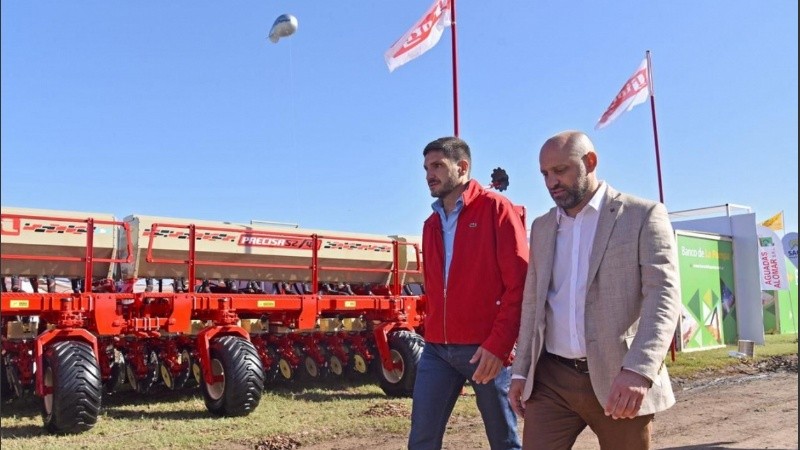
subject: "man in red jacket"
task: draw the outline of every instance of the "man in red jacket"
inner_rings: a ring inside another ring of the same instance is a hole
[[[500,194],[485,189],[476,181],[470,179],[471,155],[467,143],[457,137],[445,137],[430,142],[423,151],[426,178],[432,196],[438,199],[431,205],[434,211],[424,224],[422,240],[424,263],[425,292],[427,299],[424,326],[425,347],[418,366],[414,388],[409,449],[441,449],[447,422],[466,380],[472,382],[490,446],[494,449],[517,449],[521,447],[517,431],[517,420],[506,398],[510,383],[509,366],[519,327],[522,295],[527,268],[528,248],[525,225],[510,201]]]

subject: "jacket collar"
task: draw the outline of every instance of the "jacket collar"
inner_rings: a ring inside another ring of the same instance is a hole
[[[463,203],[464,208],[468,207],[472,202],[481,195],[485,193],[486,189],[481,186],[476,180],[472,179],[467,183],[467,186],[460,198]],[[426,222],[431,221],[438,221],[439,215],[435,210],[431,215]],[[442,200],[438,199],[433,203],[435,204]]]
[[[600,214],[592,250],[590,254],[587,282],[587,286],[592,282],[597,272],[617,218],[622,208],[621,194],[612,187],[604,183],[606,186],[604,199],[599,209]],[[555,246],[559,217],[559,207],[553,207],[544,217],[542,227],[545,232],[544,240],[545,244],[537,253],[537,257],[542,261],[552,261],[555,250]],[[552,274],[552,264],[546,263],[544,267],[540,286],[539,284],[537,292],[546,294]]]
[[[599,268],[600,263],[605,252],[613,229],[617,219],[622,211],[623,205],[619,192],[609,186],[606,192],[606,201],[604,205],[601,209],[593,245],[590,255],[587,279],[587,286],[592,283],[595,276]]]
[[[462,194],[463,203],[466,208],[470,203],[485,192],[485,190],[476,180],[472,179],[468,182],[466,189]]]

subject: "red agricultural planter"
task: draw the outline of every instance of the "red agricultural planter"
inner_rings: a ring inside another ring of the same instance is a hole
[[[258,406],[263,390],[274,383],[330,377],[357,377],[374,374],[388,396],[410,396],[423,343],[420,333],[424,302],[419,243],[411,238],[132,215],[120,221],[108,214],[1,208],[0,264],[3,277],[0,311],[2,326],[1,394],[4,401],[32,392],[42,398],[44,427],[52,433],[76,433],[90,429],[97,421],[103,396],[126,385],[143,395],[159,384],[174,389],[198,384],[209,412],[224,416],[247,415]]]

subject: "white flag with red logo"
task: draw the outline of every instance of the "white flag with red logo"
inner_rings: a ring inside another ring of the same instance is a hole
[[[384,56],[390,72],[402,65],[421,55],[436,45],[440,39],[445,27],[451,26],[450,12],[451,8],[450,0],[435,0],[433,4],[420,20],[388,49]]]
[[[629,111],[635,106],[645,102],[650,94],[650,75],[648,69],[647,59],[645,58],[639,66],[634,74],[630,77],[603,114],[597,123],[594,129],[601,129],[608,125],[624,112]]]

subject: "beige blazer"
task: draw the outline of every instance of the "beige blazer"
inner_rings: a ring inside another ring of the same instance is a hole
[[[605,405],[614,378],[624,366],[652,379],[653,385],[644,398],[639,414],[644,415],[662,411],[676,402],[664,361],[675,331],[681,306],[676,243],[665,205],[619,193],[609,186],[605,204],[600,212],[596,234],[589,262],[584,323],[589,374],[595,394],[601,405]],[[552,271],[557,227],[555,207],[535,220],[531,227],[529,264],[524,291],[520,331],[516,356],[512,368],[513,374],[526,377],[523,399],[527,400],[532,393],[536,363],[544,347],[545,327],[562,325],[545,323],[545,307]]]

